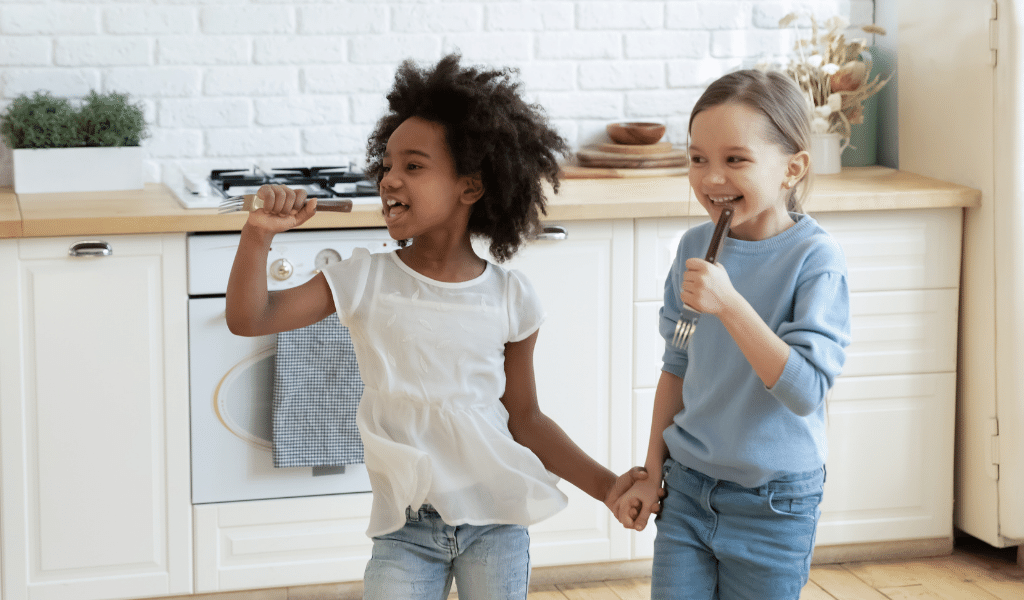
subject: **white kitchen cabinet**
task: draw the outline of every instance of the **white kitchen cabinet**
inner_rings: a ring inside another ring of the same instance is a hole
[[[110,256],[68,256],[71,247],[97,238],[33,238],[0,241],[0,431],[0,522],[2,530],[4,600],[81,600],[128,598],[191,593],[187,337],[184,234],[105,236],[101,241],[113,250]]]
[[[818,546],[952,537],[952,489],[957,331],[962,208],[905,211],[814,214],[815,218],[837,239],[846,253],[851,294],[852,343],[847,352],[847,363],[828,400],[828,474],[817,541]],[[636,220],[636,272],[634,358],[635,460],[644,460],[649,433],[650,411],[664,344],[657,330],[664,280],[683,231],[706,220],[706,216],[687,219]],[[648,532],[634,535],[634,556],[650,556],[653,535]]]
[[[504,266],[522,271],[537,290],[547,315],[540,329],[534,360],[539,401],[543,411],[564,429],[571,439],[592,457],[619,475],[631,466],[630,408],[632,327],[630,315],[632,281],[633,225],[632,220],[545,223],[566,230],[566,239],[537,240],[526,246]],[[568,508],[531,528],[531,559],[535,567],[630,559],[629,536],[603,504],[563,481],[559,485],[569,498]]]

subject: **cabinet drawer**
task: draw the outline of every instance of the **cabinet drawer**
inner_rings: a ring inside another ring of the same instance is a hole
[[[851,315],[852,341],[847,350],[847,358],[842,374],[848,376],[949,372],[956,370],[956,358],[959,296],[957,289],[941,289],[891,292],[863,292],[851,294]]]
[[[848,280],[851,291],[869,291],[950,288],[958,287],[961,253],[962,225],[962,208],[911,211],[895,211],[882,214],[865,212],[851,213],[830,213],[813,216],[841,244],[847,260]]]
[[[851,294],[851,318],[852,340],[842,374],[848,376],[856,376],[956,371],[958,294],[956,289],[884,292],[863,292]],[[635,345],[634,352],[634,388],[655,387],[660,374],[665,343],[658,331],[660,302],[636,302],[634,306]]]
[[[959,287],[962,229],[962,208],[905,211],[814,214],[814,218],[842,245],[847,262],[850,291],[874,291],[949,288]],[[668,219],[639,219],[636,223],[635,301],[662,301],[665,278],[674,259],[679,241],[687,228],[696,226],[707,221],[706,217]]]
[[[828,404],[828,441],[827,478],[817,538],[818,545],[827,545],[948,536],[952,533],[952,487],[956,375],[947,373],[870,377],[839,377],[833,390]]]
[[[372,495],[367,493],[296,498],[277,500],[198,505],[194,507],[196,593],[303,585],[331,582],[360,580],[372,550],[372,542],[365,534],[369,519]]]
[[[112,257],[160,255],[163,251],[166,237],[154,235],[109,235],[107,236],[89,236],[50,238],[25,238],[18,241],[19,258],[23,260],[44,259],[72,259],[69,255],[69,250],[78,243],[95,242],[106,243],[112,252]]]

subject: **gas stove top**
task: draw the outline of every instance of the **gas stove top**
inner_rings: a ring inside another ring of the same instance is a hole
[[[205,179],[185,175],[181,188],[173,190],[180,203],[186,208],[214,208],[229,197],[255,193],[263,184],[280,184],[297,189],[304,189],[309,197],[322,198],[347,198],[356,203],[376,203],[380,201],[376,184],[366,179],[364,173],[350,164],[348,167],[336,166],[271,168],[265,169],[255,165],[250,169],[213,169]]]

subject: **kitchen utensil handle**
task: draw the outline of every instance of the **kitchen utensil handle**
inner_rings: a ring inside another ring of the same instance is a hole
[[[325,199],[317,199],[317,212],[351,212],[354,203],[348,199],[335,199],[327,198]],[[252,208],[255,210],[263,207],[262,199],[257,196],[251,195]],[[304,206],[304,203],[298,207]],[[246,197],[249,198],[248,194]]]
[[[353,202],[348,199],[318,199],[316,209],[317,212],[351,212],[353,207]]]
[[[711,263],[715,263],[724,241],[725,237],[728,235],[730,223],[734,212],[732,208],[725,208],[720,215],[711,239],[705,260]]]

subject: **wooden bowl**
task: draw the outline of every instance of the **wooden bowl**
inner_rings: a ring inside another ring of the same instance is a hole
[[[620,123],[611,123],[606,126],[607,133],[615,143],[634,145],[642,145],[653,144],[659,141],[665,133],[666,127],[664,124],[645,122],[624,122]]]

